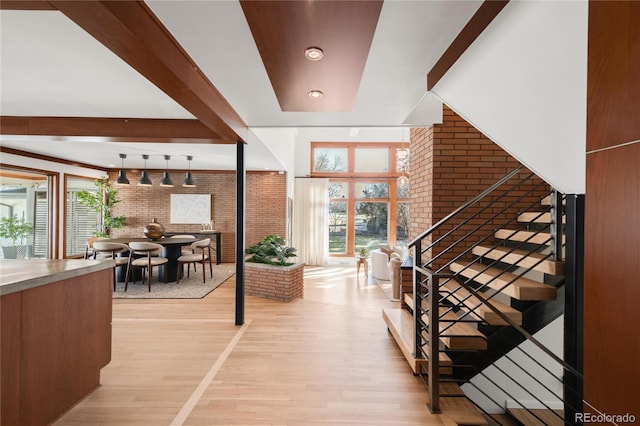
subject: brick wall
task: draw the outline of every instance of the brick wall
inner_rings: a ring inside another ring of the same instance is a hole
[[[221,232],[222,262],[235,262],[235,238],[236,216],[235,173],[221,172],[194,172],[197,187],[188,188],[177,185],[171,188],[158,186],[163,172],[150,172],[150,178],[155,184],[151,187],[136,186],[134,173],[129,173],[129,177],[132,182],[130,186],[117,187],[120,201],[113,210],[114,215],[125,215],[127,219],[126,227],[112,231],[113,237],[134,236],[143,236],[143,228],[154,219],[163,224],[168,232],[188,233],[200,230],[203,225],[170,224],[170,194],[212,194],[212,217],[215,228]],[[253,245],[268,234],[285,235],[286,223],[286,174],[258,172],[247,172],[246,191],[245,246]],[[117,173],[110,173],[110,178],[113,182],[117,177]],[[178,181],[178,174],[174,173],[174,181]]]
[[[411,162],[410,239],[415,238],[435,223],[487,188],[520,165],[518,161],[450,109],[444,105],[443,112],[443,123],[427,128],[411,129]],[[536,178],[532,183],[513,193],[506,199],[481,214],[478,221],[465,225],[454,235],[462,235],[477,225],[480,220],[488,219],[505,206],[526,191],[532,191],[532,195],[523,197],[525,203],[535,202],[535,198],[549,193],[550,189],[545,183],[533,191],[534,186],[543,182]],[[505,215],[498,216],[497,220],[507,217],[511,218],[517,214],[519,207],[512,207]],[[437,253],[451,241],[436,246]],[[438,238],[440,234],[434,234],[432,238]],[[483,229],[491,230],[490,224]]]
[[[247,262],[245,265],[245,291],[248,296],[255,296],[288,302],[297,298],[303,298],[304,294],[304,265],[300,264],[284,267]]]

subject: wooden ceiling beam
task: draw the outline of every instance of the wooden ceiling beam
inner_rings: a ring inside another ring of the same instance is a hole
[[[42,0],[2,0],[0,3],[0,9],[3,10],[57,10],[51,4],[46,1]]]
[[[206,77],[143,1],[76,1],[61,0],[48,2],[86,31],[186,109],[205,125],[223,139],[235,142],[246,139],[248,127],[241,118]]]
[[[198,120],[190,119],[160,119],[59,117],[0,116],[0,134],[5,135],[59,136],[78,137],[104,137],[109,141],[132,142],[166,142],[189,143],[209,143],[213,144],[236,143],[232,140],[224,139]]]
[[[431,90],[467,49],[493,20],[507,4],[510,0],[485,0],[473,16],[439,59],[427,74],[427,90]]]

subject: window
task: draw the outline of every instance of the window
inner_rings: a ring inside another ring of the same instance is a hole
[[[3,168],[0,174],[0,213],[2,217],[15,216],[32,224],[33,231],[27,236],[15,242],[18,246],[17,257],[38,258],[48,258],[50,245],[49,212],[50,208],[49,199],[49,193],[50,179],[47,175],[20,169],[11,169]],[[0,245],[5,246],[12,245],[12,241],[2,239]]]
[[[80,191],[85,190],[94,193],[98,191],[93,179],[69,176],[65,176],[66,198],[66,215],[65,238],[65,255],[66,257],[84,254],[87,239],[94,236],[95,232],[100,230],[100,215],[96,212],[81,204],[78,195]]]
[[[313,166],[312,170],[315,172],[331,172],[335,173],[340,172],[347,172],[348,164],[347,148],[340,148],[320,147],[313,150]]]
[[[362,248],[370,250],[386,245],[406,245],[408,241],[409,207],[409,187],[397,185],[397,178],[408,171],[409,150],[401,143],[356,143],[312,143],[312,176],[330,177],[328,217],[329,249],[331,256],[352,255]]]

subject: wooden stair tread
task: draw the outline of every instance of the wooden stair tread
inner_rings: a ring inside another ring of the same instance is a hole
[[[550,206],[551,204],[551,195],[548,195],[541,200],[541,205],[546,206]],[[562,202],[563,205],[566,205],[566,198],[563,197]]]
[[[563,420],[563,410],[554,410],[555,414],[549,410],[543,409],[529,409],[529,411],[523,408],[507,408],[508,413],[521,423],[528,426],[530,425],[535,426],[539,425],[544,426],[561,426],[565,424]],[[535,416],[531,414],[535,412]]]
[[[556,300],[557,289],[553,286],[524,277],[519,277],[514,274],[495,267],[488,267],[478,263],[474,263],[466,267],[462,263],[454,262],[449,266],[452,271],[481,284],[487,285],[491,288],[509,296],[517,300],[528,301],[541,301]]]
[[[510,264],[525,268],[532,268],[541,272],[553,275],[564,275],[564,262],[547,259],[541,261],[546,255],[537,252],[531,253],[521,250],[516,250],[506,247],[497,247],[493,248],[482,246],[477,246],[472,249],[473,254],[479,256],[483,256],[491,259]]]
[[[551,245],[553,241],[551,234],[547,232],[521,231],[506,229],[500,229],[495,232],[495,237],[498,239],[510,240],[511,241],[525,242],[533,244],[542,244]],[[563,234],[562,238],[562,242],[565,243],[565,237]]]
[[[455,313],[450,311],[444,314],[447,309],[443,307],[440,309],[441,317],[439,327],[441,331],[440,340],[444,345],[450,349],[462,350],[466,349],[473,350],[486,350],[487,346],[486,336],[471,325],[467,323],[461,322],[451,325],[451,323],[457,321],[458,317]],[[413,307],[413,297],[409,294],[405,294],[405,303]],[[427,325],[429,321],[427,316],[423,315],[423,320]],[[428,335],[425,331],[423,338],[428,339]]]
[[[445,288],[452,293],[447,295],[447,299],[454,304],[459,305],[461,300],[463,305],[472,312],[466,317],[478,318],[490,325],[507,325],[508,323],[487,306],[480,299],[464,288],[462,288],[455,280],[450,280],[441,286]],[[490,299],[490,303],[497,309],[512,321],[518,325],[522,325],[522,314],[521,312],[494,299]]]
[[[517,218],[518,222],[525,223],[543,223],[547,224],[551,223],[551,212],[524,212],[519,214]],[[564,214],[561,222],[565,223],[566,221]]]
[[[428,359],[418,359],[414,357],[414,319],[408,311],[396,307],[391,309],[383,309],[382,314],[387,326],[414,373],[426,372],[428,367]],[[440,374],[452,374],[451,366],[453,361],[443,352],[439,352]]]

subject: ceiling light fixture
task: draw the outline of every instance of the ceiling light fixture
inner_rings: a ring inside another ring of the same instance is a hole
[[[166,163],[166,168],[161,181],[160,186],[167,187],[172,187],[175,185],[174,184],[171,179],[170,174],[168,170],[168,161],[172,158],[168,155],[164,155],[164,156]]]
[[[191,162],[193,158],[193,156],[187,156],[187,160],[189,161],[189,169],[186,173],[185,179],[182,186],[185,187],[195,187],[196,185],[191,172],[190,169]]]
[[[320,98],[323,96],[323,92],[318,90],[313,90],[308,93],[309,97],[314,98]]]
[[[311,61],[318,61],[322,59],[324,55],[324,54],[323,50],[317,47],[310,47],[305,50],[304,54],[306,58],[307,59]]]
[[[126,154],[118,154],[121,159],[121,168],[119,171],[118,177],[115,183],[117,185],[130,185],[130,183],[126,175],[126,171],[124,169],[124,159],[127,157]]]
[[[149,155],[144,155],[143,153],[142,157],[144,160],[144,169],[138,182],[139,187],[140,186],[151,186],[152,182],[149,177],[148,173],[146,169],[146,162],[149,157]]]

